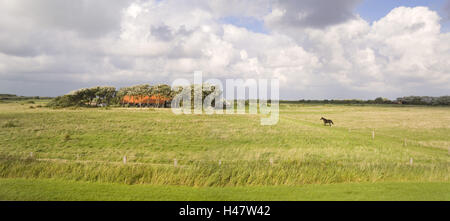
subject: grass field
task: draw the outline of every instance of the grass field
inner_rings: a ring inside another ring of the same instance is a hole
[[[174,115],[170,109],[122,108],[97,109],[91,108],[67,109],[29,108],[39,105],[38,101],[34,104],[23,101],[16,103],[0,103],[0,200],[75,200],[86,199],[161,200],[165,199],[182,200],[195,199],[216,200],[338,200],[450,200],[449,164],[450,132],[450,107],[395,106],[317,105],[285,104],[280,105],[280,122],[273,126],[261,126],[259,115]],[[112,193],[98,196],[89,192],[106,186]],[[334,120],[335,126],[326,128],[319,119],[323,116]],[[128,162],[122,163],[125,155]]]

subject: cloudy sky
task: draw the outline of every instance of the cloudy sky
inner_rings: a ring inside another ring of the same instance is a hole
[[[193,71],[202,70],[205,78],[271,78],[276,77],[280,79],[280,95],[282,99],[334,99],[353,98],[372,99],[379,96],[390,98],[411,95],[450,95],[450,0],[427,1],[423,0],[285,0],[189,0],[153,0],[147,1],[117,0],[0,0],[0,93],[12,93],[24,95],[54,96],[64,94],[74,89],[99,85],[110,85],[118,87],[143,83],[170,83],[177,78],[192,78]]]

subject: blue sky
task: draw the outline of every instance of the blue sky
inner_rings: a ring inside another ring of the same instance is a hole
[[[232,16],[228,16],[221,19],[221,22],[228,24],[232,24],[239,27],[243,27],[254,32],[261,33],[268,33],[267,29],[264,26],[264,22],[253,17]]]
[[[383,17],[387,14],[393,9],[397,7],[403,6],[412,7],[421,6],[425,6],[429,8],[434,11],[437,11],[442,18],[441,24],[442,26],[442,31],[448,32],[450,29],[450,24],[449,20],[445,18],[446,16],[442,10],[446,4],[446,0],[364,0],[356,9],[356,11],[361,17],[370,22],[375,21]]]
[[[408,7],[425,6],[429,8],[434,11],[438,12],[442,19],[441,22],[441,28],[442,32],[446,32],[450,31],[450,20],[447,16],[443,10],[446,3],[446,0],[378,0],[364,0],[357,6],[356,11],[362,18],[371,23],[374,21],[378,20],[385,16],[393,9],[397,7],[404,6]],[[231,24],[248,29],[255,32],[260,33],[268,33],[267,29],[264,26],[264,21],[256,19],[252,17],[244,17],[230,16],[230,17],[221,18],[221,22]]]

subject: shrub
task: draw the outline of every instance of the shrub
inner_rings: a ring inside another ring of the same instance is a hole
[[[70,140],[71,140],[71,136],[68,134],[67,133],[64,137],[64,142],[66,142]]]
[[[397,98],[397,102],[402,104],[415,105],[450,105],[450,96],[433,97],[427,96],[409,96],[405,97]]]
[[[13,121],[9,121],[7,122],[1,127],[6,128],[11,128],[19,126]]]
[[[62,108],[76,106],[80,106],[82,105],[81,101],[77,99],[72,95],[62,95],[64,96],[59,96],[55,98],[46,105],[49,107],[58,108]]]

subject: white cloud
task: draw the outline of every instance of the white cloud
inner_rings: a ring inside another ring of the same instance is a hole
[[[346,21],[355,17],[353,11],[355,7],[361,0],[342,0],[338,1],[320,0],[278,0],[280,1],[275,1],[270,14],[266,15],[265,20],[270,27],[274,29],[282,28],[297,29],[301,29],[307,27],[325,27],[338,24]]]
[[[281,96],[289,99],[308,98],[372,98],[376,96],[393,97],[412,94],[423,95],[441,95],[450,92],[450,34],[440,32],[440,19],[436,12],[424,7],[409,8],[401,7],[394,9],[384,17],[370,24],[357,15],[349,13],[357,1],[348,1],[343,5],[334,9],[334,13],[322,18],[321,22],[308,22],[308,19],[319,16],[331,8],[316,5],[313,1],[290,2],[286,5],[275,2],[272,6],[270,1],[241,1],[231,4],[226,1],[185,1],[167,0],[163,1],[138,1],[121,7],[114,3],[109,13],[97,19],[92,10],[99,7],[106,7],[110,3],[82,4],[69,7],[79,9],[73,13],[87,17],[73,20],[73,16],[66,17],[55,12],[55,7],[67,8],[50,1],[42,1],[52,6],[51,14],[47,15],[42,7],[29,18],[20,17],[31,9],[9,1],[0,1],[0,29],[5,30],[0,33],[0,92],[12,92],[23,94],[55,95],[69,91],[78,87],[99,84],[112,84],[118,86],[136,83],[169,83],[177,77],[191,78],[193,71],[202,70],[206,78],[261,78],[280,77]],[[264,34],[221,22],[221,17],[238,16],[243,14],[264,20],[270,33]],[[47,86],[45,94],[40,94],[42,85]],[[286,20],[294,15],[298,21]],[[54,84],[54,91],[47,88]],[[11,82],[16,82],[19,87],[15,87]],[[61,82],[67,83],[65,87],[61,86]],[[61,21],[49,21],[56,18]]]

